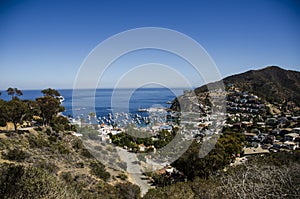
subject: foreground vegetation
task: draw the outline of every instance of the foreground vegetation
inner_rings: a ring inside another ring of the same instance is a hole
[[[22,126],[24,122],[30,122],[34,119],[35,122],[44,126],[48,126],[50,125],[58,130],[69,130],[68,127],[71,127],[67,119],[62,116],[59,116],[58,113],[64,111],[64,108],[59,100],[60,94],[57,90],[49,88],[41,91],[43,96],[38,98],[34,101],[30,100],[22,100],[18,97],[24,94],[18,88],[7,88],[7,94],[11,96],[11,100],[7,101],[0,99],[0,126],[6,126],[8,122],[13,123],[15,132],[18,130],[18,126]]]
[[[51,134],[49,128],[38,128],[28,131],[20,131],[12,135],[2,132],[0,136],[0,195],[4,198],[140,198],[140,188],[124,180],[118,180],[109,174],[105,166],[93,158],[84,147],[80,139],[66,132],[58,134]],[[219,169],[213,170],[209,164],[216,165],[220,161],[212,161],[218,149],[200,163],[196,159],[188,158],[185,167],[195,174],[186,182],[179,182],[172,184],[161,184],[155,189],[150,189],[143,198],[244,198],[298,198],[300,193],[300,152],[287,153],[283,152],[250,158],[245,164],[234,167],[225,166],[225,169]],[[195,143],[175,165],[184,162],[186,155],[191,156],[191,151],[196,150],[197,144]],[[203,176],[203,171],[210,174]],[[207,164],[202,167],[203,162]]]
[[[290,153],[281,152],[279,153],[261,157],[254,157],[249,159],[249,161],[242,165],[227,168],[226,171],[220,170],[206,179],[196,177],[194,180],[186,182],[180,182],[171,185],[149,190],[147,194],[143,197],[146,199],[163,198],[173,198],[177,199],[186,198],[192,198],[196,199],[203,198],[270,198],[299,198],[300,194],[300,176],[299,172],[300,166],[300,151],[295,152],[290,154]]]
[[[20,131],[12,135],[9,133],[0,132],[0,192],[1,198],[140,198],[140,192],[139,187],[124,180],[120,180],[108,173],[106,167],[95,159],[85,148],[80,139],[66,132],[62,132],[58,134],[54,134],[47,128],[38,128],[28,131]]]

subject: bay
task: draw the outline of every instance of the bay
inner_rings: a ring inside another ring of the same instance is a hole
[[[133,114],[137,113],[140,108],[162,107],[169,108],[171,105],[166,103],[172,101],[176,98],[174,97],[181,95],[184,89],[180,88],[171,89],[165,88],[138,88],[131,93],[132,89],[120,89],[116,90],[112,89],[98,89],[94,90],[88,89],[76,90],[76,95],[73,96],[73,89],[58,89],[59,93],[65,98],[61,105],[65,107],[64,115],[69,116],[73,116],[75,112],[78,113],[78,111],[83,115],[87,115],[91,111],[96,112],[97,117],[107,116],[110,113],[114,113],[122,111],[127,112]],[[22,90],[23,94],[20,99],[34,100],[37,98],[42,96],[41,90]],[[1,91],[2,93],[1,98],[8,101],[11,97],[10,95],[9,97],[5,91]],[[118,94],[112,97],[113,92]]]

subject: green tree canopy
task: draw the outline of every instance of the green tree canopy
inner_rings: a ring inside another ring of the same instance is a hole
[[[60,106],[60,104],[59,100],[51,96],[45,96],[43,97],[37,98],[36,101],[39,107],[40,111],[40,116],[42,117],[44,126],[45,125],[49,125],[53,117],[57,115],[60,112],[64,111],[64,107]]]
[[[6,90],[8,95],[11,95],[12,97],[13,98],[17,96],[22,96],[23,94],[24,93],[20,90],[16,88],[10,88],[12,87],[9,88]]]
[[[6,121],[4,117],[3,118],[3,113],[4,109],[3,108],[5,105],[5,101],[1,99],[0,100],[0,126],[6,126]]]
[[[61,104],[57,96],[60,96],[60,94],[57,90],[49,88],[41,91],[44,95],[45,96],[36,99],[37,104],[40,110],[40,116],[42,117],[43,121],[43,125],[49,125],[51,121],[59,112],[63,112],[64,111],[64,107],[59,105]]]
[[[229,131],[225,131],[218,140],[214,148],[208,155],[203,158],[199,158],[199,154],[200,144],[196,142],[193,142],[189,149],[177,160],[172,164],[176,168],[184,173],[188,178],[188,179],[193,180],[196,176],[206,179],[214,172],[224,168],[227,165],[234,159],[237,154],[241,153],[243,145],[242,143],[244,138],[240,133],[231,132]]]
[[[32,115],[31,109],[29,105],[29,103],[27,103],[17,98],[13,98],[13,99],[7,102],[5,101],[1,101],[0,104],[0,112],[1,124],[2,126],[6,125],[7,122],[11,122],[14,124],[14,128],[16,132],[17,130],[17,124],[21,124],[24,122],[23,121],[31,119]]]
[[[47,89],[45,89],[41,91],[44,95],[45,96],[57,97],[61,95],[60,94],[57,90],[49,88]]]

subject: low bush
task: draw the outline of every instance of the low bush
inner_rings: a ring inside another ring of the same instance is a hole
[[[107,171],[106,173],[105,167],[102,163],[98,162],[91,162],[90,165],[91,171],[90,171],[92,175],[94,175],[104,180],[105,181],[107,181],[110,177],[110,175]]]
[[[13,148],[15,149],[10,149],[5,153],[4,151],[2,154],[3,158],[8,160],[21,162],[22,161],[23,161],[30,156],[29,154],[22,150],[18,148]]]
[[[41,160],[37,162],[34,165],[35,167],[40,168],[49,172],[50,173],[58,173],[56,172],[60,169],[59,168],[55,163],[50,162],[47,160]]]
[[[54,199],[71,197],[68,194],[67,188],[60,183],[59,182],[56,177],[51,175],[47,172],[41,169],[33,167],[27,167],[20,165],[0,165],[0,194],[1,198],[5,199],[14,198],[33,198],[38,199],[43,198],[47,198]]]
[[[122,179],[120,180],[125,180],[129,177],[124,173],[122,173],[117,176],[115,177]]]
[[[85,157],[88,158],[93,158],[93,156],[87,149],[83,148],[80,154]]]

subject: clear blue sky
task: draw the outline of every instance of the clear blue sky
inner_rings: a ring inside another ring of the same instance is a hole
[[[153,0],[125,1],[94,1],[84,0],[80,1],[52,0],[26,0],[20,1],[12,0],[2,1],[0,3],[0,90],[9,87],[17,87],[21,89],[37,89],[49,87],[58,88],[72,88],[77,72],[81,64],[90,51],[102,41],[115,34],[129,29],[149,26],[169,28],[183,33],[193,38],[203,46],[213,59],[218,67],[222,77],[252,69],[256,69],[271,65],[277,65],[287,69],[300,70],[300,3],[296,1],[256,0],[200,1]],[[198,86],[202,83],[194,78],[192,86]],[[111,70],[110,75],[119,72]],[[110,87],[110,81],[105,85]],[[191,79],[194,74],[190,71]]]

